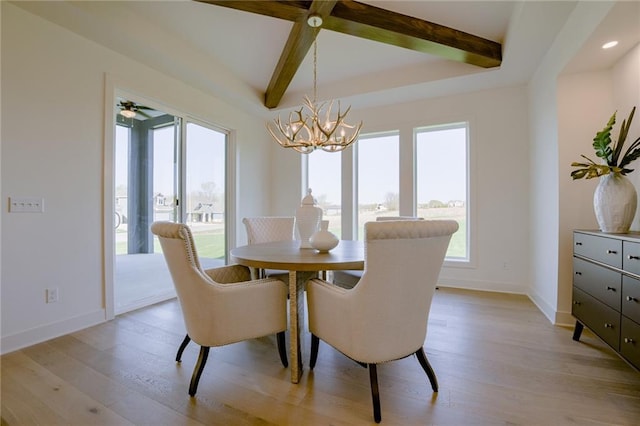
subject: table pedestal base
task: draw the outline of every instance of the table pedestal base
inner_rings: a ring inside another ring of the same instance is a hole
[[[289,314],[290,318],[296,318],[296,320],[290,322],[290,357],[291,383],[298,383],[302,374],[303,366],[305,314],[304,299],[305,284],[308,280],[317,276],[317,272],[289,271]]]

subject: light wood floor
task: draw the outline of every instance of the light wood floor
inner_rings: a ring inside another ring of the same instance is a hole
[[[174,300],[119,316],[113,321],[2,356],[2,425],[56,424],[73,425],[103,424],[116,425],[364,425],[373,423],[367,371],[321,342],[318,363],[312,373],[306,367],[299,385],[289,383],[289,371],[281,366],[275,346],[275,338],[264,338],[212,350],[195,399],[188,398],[187,387],[199,349],[192,343],[186,350],[181,365],[174,362],[175,352],[185,333],[178,303]],[[585,329],[581,343],[571,341],[572,329],[552,326],[526,297],[440,288],[434,299],[425,350],[439,380],[440,392],[435,395],[414,356],[378,367],[383,425],[640,425],[640,375]],[[308,365],[308,345],[303,359]]]

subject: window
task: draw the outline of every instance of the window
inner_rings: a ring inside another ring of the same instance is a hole
[[[341,155],[338,153],[331,153],[320,150],[317,150],[305,156],[308,158],[308,187],[312,189],[312,195],[316,198],[318,205],[323,211],[323,220],[329,220],[329,226],[328,230],[340,238],[342,234],[341,229],[342,208],[341,203],[341,198],[342,194],[341,187],[342,182],[341,165]]]
[[[469,213],[469,138],[468,123],[463,122],[395,131],[380,132],[361,136],[353,147],[339,153],[328,153],[320,150],[302,157],[307,166],[307,182],[323,211],[323,218],[330,220],[330,231],[344,239],[364,239],[364,223],[375,220],[380,216],[415,216],[427,219],[449,219],[458,221],[459,229],[453,236],[446,257],[447,261],[470,262]]]
[[[459,229],[453,236],[447,254],[447,260],[468,260],[468,198],[467,123],[415,129],[415,157],[416,161],[415,174],[417,215],[426,219],[453,219],[459,223]]]
[[[364,239],[364,222],[375,221],[377,216],[399,216],[399,133],[390,134],[366,135],[360,137],[356,145],[357,159],[357,239]]]

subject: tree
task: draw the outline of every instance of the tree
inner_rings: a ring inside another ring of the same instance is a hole
[[[385,195],[385,200],[384,204],[387,209],[390,210],[399,210],[399,194],[397,193],[392,193],[390,192]]]

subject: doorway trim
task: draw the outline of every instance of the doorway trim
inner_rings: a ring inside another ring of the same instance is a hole
[[[236,228],[235,212],[237,208],[236,167],[236,131],[217,125],[170,107],[134,90],[129,89],[115,76],[105,72],[104,95],[105,102],[104,117],[103,166],[102,234],[103,243],[102,248],[103,267],[102,275],[103,301],[105,316],[105,320],[115,319],[115,240],[113,230],[113,214],[115,207],[115,182],[115,149],[116,101],[117,97],[129,98],[153,108],[181,118],[183,122],[192,122],[209,128],[224,130],[227,134],[227,141],[225,190],[226,220],[225,224],[226,236],[226,245],[229,249],[235,246]]]

